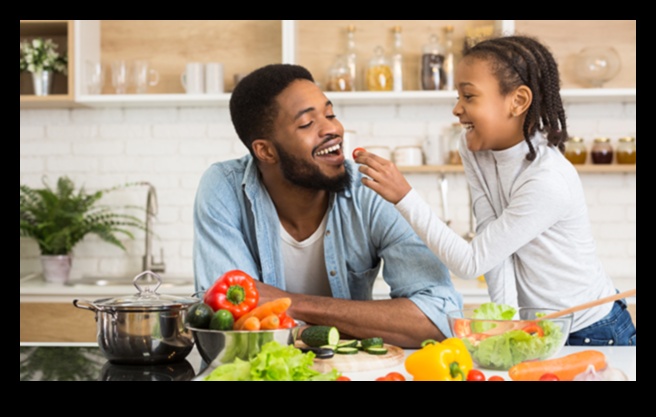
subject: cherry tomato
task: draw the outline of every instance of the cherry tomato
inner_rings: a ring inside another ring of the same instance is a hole
[[[522,330],[529,334],[536,335],[540,337],[544,336],[544,332],[542,328],[536,323],[532,323],[522,328]]]
[[[356,158],[356,152],[363,151],[365,151],[365,149],[361,147],[358,147],[354,149],[352,153],[352,156],[355,161]]]
[[[336,380],[337,381],[350,381],[352,380],[348,377],[344,375],[339,376]]]
[[[493,375],[488,378],[488,381],[505,381],[503,377],[497,375]]]
[[[552,373],[545,373],[538,379],[541,381],[558,381],[560,380],[558,376]]]
[[[481,371],[474,369],[473,369],[468,372],[466,381],[484,381],[486,380],[485,375]]]
[[[406,381],[406,379],[403,374],[396,372],[391,372],[387,374],[387,375],[376,378],[376,381]]]

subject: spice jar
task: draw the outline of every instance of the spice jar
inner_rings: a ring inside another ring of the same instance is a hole
[[[617,154],[616,158],[618,164],[636,164],[636,143],[634,137],[621,137],[616,150]]]
[[[565,157],[573,164],[584,164],[587,159],[587,149],[583,140],[581,137],[570,137],[565,144]]]
[[[421,60],[420,70],[421,90],[443,90],[445,85],[444,60],[445,59],[443,49],[439,42],[438,35],[432,34],[429,39],[429,43],[423,46],[423,50]]]
[[[327,91],[355,91],[354,80],[351,75],[346,56],[340,55],[329,70],[329,74],[327,86]]]
[[[389,61],[384,54],[384,50],[381,46],[377,46],[374,50],[374,55],[369,63],[366,74],[366,83],[368,91],[391,91],[393,88],[393,76],[391,67]]]
[[[613,149],[609,138],[605,137],[596,137],[594,141],[593,145],[591,149],[591,156],[593,164],[611,164],[613,159]]]

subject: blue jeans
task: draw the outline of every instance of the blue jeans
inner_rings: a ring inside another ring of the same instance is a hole
[[[624,300],[615,301],[612,309],[608,315],[598,321],[587,327],[570,334],[565,345],[596,346],[606,346],[610,345],[621,346],[636,346],[636,329],[633,323],[629,312],[626,310],[627,306]]]

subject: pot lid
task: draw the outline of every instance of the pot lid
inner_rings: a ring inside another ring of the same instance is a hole
[[[166,310],[172,308],[186,307],[202,301],[200,298],[169,295],[163,295],[156,292],[162,282],[161,277],[157,274],[151,271],[144,271],[138,275],[133,279],[133,283],[139,292],[133,295],[98,300],[94,301],[93,305],[100,309],[137,310]],[[145,277],[151,275],[156,279],[154,280],[150,277]]]

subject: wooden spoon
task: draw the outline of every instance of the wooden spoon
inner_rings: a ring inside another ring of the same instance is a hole
[[[555,318],[575,312],[583,310],[599,305],[613,301],[631,296],[636,295],[636,289],[632,289],[593,301],[584,303],[577,306],[572,307],[555,312],[536,318],[536,321]]]

